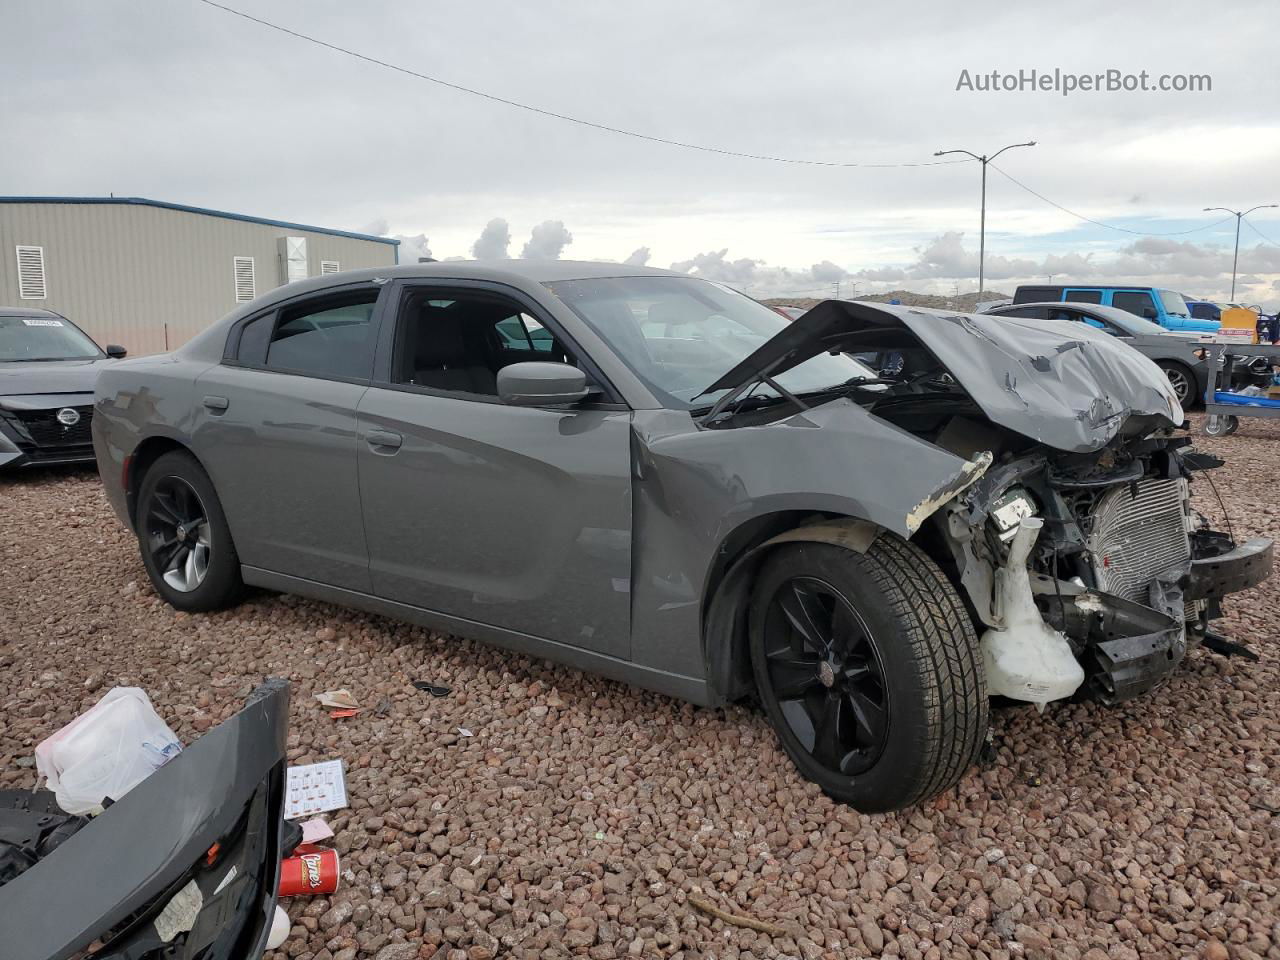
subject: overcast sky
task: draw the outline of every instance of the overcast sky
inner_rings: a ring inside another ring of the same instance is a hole
[[[295,39],[192,0],[9,0],[0,33],[0,104],[6,133],[0,155],[0,191],[7,194],[134,195],[322,225],[425,239],[405,246],[440,258],[502,255],[648,261],[734,281],[755,294],[829,292],[835,279],[861,279],[861,289],[975,290],[980,170],[976,164],[892,168],[804,166],[701,153],[576,126],[440,87]],[[351,3],[346,0],[227,0],[229,6],[374,57],[500,96],[608,125],[740,152],[836,162],[930,161],[935,150],[960,147],[979,153],[1033,138],[1039,146],[1007,152],[996,164],[1040,194],[1088,218],[1146,233],[1187,231],[1216,221],[1202,207],[1280,203],[1280,14],[1274,1],[1245,2],[905,3],[654,1],[641,4],[571,2]],[[1112,280],[1167,286],[1216,300],[1228,297],[1234,222],[1179,236],[1136,236],[1085,223],[1024,191],[992,169],[988,182],[987,287],[1007,290],[1027,279]],[[978,92],[955,89],[961,75],[1030,69],[1209,74],[1212,92]],[[1280,210],[1258,210],[1241,231],[1239,300],[1280,304]]]

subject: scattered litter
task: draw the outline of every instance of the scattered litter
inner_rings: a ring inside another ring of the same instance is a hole
[[[203,905],[203,894],[193,879],[172,897],[154,920],[154,924],[157,938],[165,943],[173,940],[178,934],[191,931]]]
[[[1039,787],[1043,785],[1043,780],[1041,776],[1037,774],[1029,775],[1026,781],[1027,785],[1031,787]]]
[[[182,745],[174,733],[156,713],[146,693],[138,687],[116,687],[106,693],[97,704],[37,745],[35,752],[36,765],[40,775],[46,778],[61,810],[71,814],[98,813],[107,799],[118,800],[182,750]]]
[[[334,837],[334,833],[325,820],[317,817],[301,823],[303,843],[311,844]]]
[[[287,791],[284,814],[285,819],[292,819],[347,807],[348,799],[342,760],[334,760],[319,763],[289,767],[287,774]]]
[[[392,700],[388,697],[383,697],[378,702],[374,709],[375,716],[384,717],[390,713],[393,707]]]
[[[745,916],[729,913],[717,907],[707,899],[690,894],[687,901],[694,907],[710,915],[733,925],[755,930],[776,937],[786,936],[789,931],[777,925]]]
[[[332,894],[338,889],[341,872],[339,854],[335,850],[303,845],[295,851],[295,855],[284,858],[281,863],[278,895],[282,897]]]
[[[287,941],[291,928],[291,923],[287,913],[277,904],[272,919],[270,931],[265,947],[269,950],[277,949]]]
[[[603,841],[605,838],[605,833],[601,831],[597,831],[594,835],[594,838],[598,841]]]
[[[423,691],[430,693],[433,697],[443,697],[451,693],[451,688],[447,686],[433,684],[425,681],[413,681],[412,685],[417,689]]]
[[[346,688],[337,690],[325,691],[314,696],[324,707],[343,709],[356,708],[360,706],[352,694]]]
[[[458,734],[463,737],[473,737],[474,735],[472,731],[464,727],[458,727],[457,730]]]
[[[355,717],[361,713],[362,709],[337,709],[330,711],[329,716],[333,719],[343,719]]]

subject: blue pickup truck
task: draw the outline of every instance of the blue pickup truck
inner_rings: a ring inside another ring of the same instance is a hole
[[[1191,333],[1216,333],[1221,325],[1218,321],[1193,316],[1182,296],[1174,291],[1149,287],[1042,285],[1022,285],[1017,288],[1013,300],[1014,304],[1042,302],[1075,302],[1097,304],[1114,307],[1154,322],[1171,331]]]

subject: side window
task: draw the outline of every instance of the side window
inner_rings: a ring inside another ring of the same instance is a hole
[[[1117,291],[1112,294],[1112,306],[1141,317],[1152,317],[1156,316],[1154,301],[1149,293],[1137,291]]]
[[[270,369],[338,379],[365,379],[370,377],[374,343],[371,321],[379,290],[371,289],[336,295],[281,309],[267,347],[265,365]],[[251,331],[247,327],[241,339],[246,335]]]
[[[240,337],[236,352],[236,361],[243,365],[260,366],[265,362],[266,351],[274,325],[275,313],[271,312],[247,323],[241,330]]]
[[[396,357],[392,380],[396,382],[449,392],[485,397],[497,397],[496,374],[508,364],[530,360],[576,362],[552,334],[513,302],[495,295],[475,293],[448,293],[410,289],[404,296],[398,312]]]
[[[1048,308],[1042,307],[1019,307],[1012,309],[1002,310],[999,315],[1042,320],[1047,318]]]
[[[555,344],[553,336],[537,320],[525,313],[515,313],[497,322],[495,327],[501,339],[504,349],[509,352],[524,352],[532,355],[553,353]],[[531,355],[529,359],[541,359]]]
[[[1053,310],[1050,315],[1050,319],[1063,320],[1085,324],[1113,335],[1119,334],[1116,329],[1092,316],[1073,310]]]
[[[1101,304],[1102,300],[1102,293],[1098,290],[1069,290],[1065,293],[1064,300],[1074,302],[1079,302],[1097,304]]]

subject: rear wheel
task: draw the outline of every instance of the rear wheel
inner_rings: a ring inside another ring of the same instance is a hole
[[[833,797],[868,812],[900,809],[954,786],[976,758],[986,735],[989,707],[980,652],[973,625],[956,591],[933,561],[916,546],[884,534],[862,555],[832,545],[803,543],[781,547],[768,557],[753,590],[749,622],[752,665],[761,701],[786,751],[803,774]]]
[[[1157,365],[1164,371],[1170,385],[1173,389],[1181,406],[1186,409],[1197,400],[1194,376],[1186,366],[1175,361],[1157,361]]]
[[[219,500],[205,471],[189,453],[174,451],[159,457],[142,478],[137,509],[138,538],[143,562],[154,588],[167,603],[180,610],[195,612],[220,609],[234,604],[243,594],[238,558]]]

